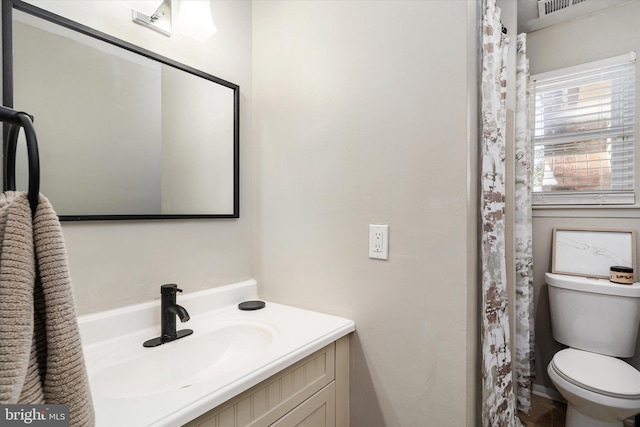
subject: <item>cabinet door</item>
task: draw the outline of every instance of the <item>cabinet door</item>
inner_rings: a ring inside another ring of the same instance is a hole
[[[309,356],[220,406],[187,423],[184,427],[266,427],[271,425],[335,380],[335,343],[330,345]]]
[[[335,398],[335,381],[331,383],[290,412],[271,425],[271,427],[336,427]]]

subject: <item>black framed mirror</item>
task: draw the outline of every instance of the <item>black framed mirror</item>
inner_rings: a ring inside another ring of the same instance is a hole
[[[50,200],[61,220],[166,219],[193,218],[239,218],[239,86],[19,0],[2,0],[3,74],[3,105],[34,115],[40,145],[41,191]],[[28,180],[26,164],[21,171],[20,153],[15,177],[19,187]]]

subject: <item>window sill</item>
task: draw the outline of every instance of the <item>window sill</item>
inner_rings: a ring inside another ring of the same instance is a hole
[[[588,218],[640,218],[640,205],[547,205],[532,206],[532,217],[565,217]]]

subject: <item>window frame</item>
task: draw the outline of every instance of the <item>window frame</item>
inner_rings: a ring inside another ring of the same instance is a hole
[[[591,71],[595,73],[601,70],[618,65],[634,64],[634,122],[633,126],[634,152],[634,167],[633,188],[626,190],[600,190],[564,191],[560,190],[544,192],[537,192],[531,189],[532,204],[534,208],[547,208],[560,207],[578,208],[582,207],[587,208],[596,206],[611,207],[628,207],[636,205],[636,194],[639,188],[638,183],[640,172],[638,157],[640,152],[637,128],[639,111],[638,104],[638,71],[636,63],[636,51],[631,52],[601,60],[536,74],[530,77],[529,89],[531,93],[529,112],[530,119],[532,152],[535,153],[536,144],[535,137],[535,81],[563,77]],[[536,162],[532,159],[532,167]]]

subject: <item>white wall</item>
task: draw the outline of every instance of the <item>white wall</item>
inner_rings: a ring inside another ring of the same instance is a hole
[[[449,1],[400,1],[302,2],[256,1],[253,6],[254,83],[254,140],[256,149],[257,227],[255,240],[256,274],[264,298],[353,318],[358,330],[352,342],[351,411],[352,427],[475,426],[476,342],[475,303],[476,216],[475,181],[475,139],[467,134],[475,128],[474,98],[476,89],[475,2]],[[384,261],[368,259],[368,224],[390,224],[390,260]]]
[[[68,1],[32,0],[33,4],[237,84],[241,87],[241,181],[241,218],[237,220],[78,222],[63,224],[78,312],[83,314],[159,298],[159,285],[166,283],[178,283],[185,292],[237,282],[252,277],[251,264],[251,237],[253,205],[252,174],[251,109],[246,107],[250,104],[252,87],[251,70],[251,3],[247,1],[212,1],[212,11],[219,32],[206,42],[200,43],[176,34],[169,38],[131,23],[129,10],[115,1]]]
[[[640,2],[638,0],[583,18],[546,28],[529,34],[527,41],[527,52],[529,57],[531,74],[539,73],[580,64],[623,54],[633,50],[640,52],[640,32],[637,27],[640,20]],[[533,232],[534,254],[535,319],[536,383],[551,389],[552,384],[546,372],[547,366],[553,356],[562,346],[552,339],[549,313],[547,287],[544,283],[544,273],[551,270],[551,258],[552,228],[559,227],[634,229],[640,232],[640,209],[636,206],[624,208],[534,209]],[[633,365],[640,369],[640,341],[635,357],[630,360]],[[640,66],[637,66],[637,93],[636,100],[640,100]],[[636,135],[640,125],[640,105],[636,121]],[[636,174],[640,174],[640,168],[636,167]],[[636,160],[636,164],[640,166],[640,161]]]

